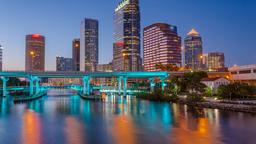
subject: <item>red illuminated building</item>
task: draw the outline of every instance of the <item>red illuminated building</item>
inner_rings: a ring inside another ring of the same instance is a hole
[[[41,35],[37,34],[26,35],[26,48],[25,65],[25,70],[28,71],[44,71],[45,69],[45,37]]]

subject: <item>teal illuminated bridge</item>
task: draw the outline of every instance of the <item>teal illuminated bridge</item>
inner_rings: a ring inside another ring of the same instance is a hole
[[[7,85],[7,83],[10,77],[25,78],[29,79],[29,90],[30,96],[37,94],[40,90],[40,84],[41,78],[80,78],[83,80],[83,84],[82,89],[83,94],[89,95],[91,90],[90,85],[90,80],[93,78],[113,78],[113,77],[118,79],[118,90],[120,94],[122,90],[124,96],[126,95],[127,91],[127,80],[130,78],[148,78],[150,83],[151,90],[154,88],[155,84],[155,78],[159,78],[161,81],[161,86],[163,90],[166,85],[166,80],[169,75],[167,72],[96,72],[92,73],[80,72],[50,72],[52,71],[46,72],[38,72],[6,71],[2,71],[1,73],[0,71],[0,76],[3,83],[2,89],[3,91],[3,96],[7,96],[8,92]],[[122,85],[123,82],[123,87]]]

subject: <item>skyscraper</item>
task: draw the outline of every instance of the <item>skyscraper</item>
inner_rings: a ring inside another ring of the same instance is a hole
[[[45,69],[45,37],[41,35],[37,34],[26,35],[26,44],[25,68],[26,71],[44,71]]]
[[[144,70],[147,71],[159,71],[161,70],[155,66],[158,64],[166,65],[170,64],[174,65],[181,66],[182,61],[181,50],[181,39],[178,35],[177,32],[177,28],[176,26],[172,26],[168,24],[162,23],[156,23],[144,28],[144,34],[143,32],[144,40],[143,42],[144,46]]]
[[[204,54],[203,57],[203,63],[206,68],[210,71],[225,71],[225,58],[224,53],[220,52],[211,52],[207,54]]]
[[[194,29],[192,29],[187,35],[184,42],[185,48],[185,66],[194,70],[198,70],[202,68],[202,56],[203,52],[202,39],[199,33]]]
[[[0,46],[0,71],[4,70],[3,69],[2,67],[3,65],[3,48],[1,44]]]
[[[113,55],[113,67],[114,71],[137,71],[141,70],[142,60],[141,61],[140,42],[140,15],[139,0],[123,0],[117,7],[115,10],[114,15],[114,34]]]
[[[56,59],[56,71],[73,71],[73,60],[72,58],[68,58],[57,56]]]
[[[98,63],[99,59],[98,52],[99,52],[98,35],[99,35],[98,28],[98,21],[93,19],[89,19],[85,18],[81,23],[81,27],[80,46],[80,71],[92,72],[96,70],[96,67]]]
[[[76,71],[80,71],[80,39],[74,39],[72,43],[72,52],[73,66],[73,70]]]

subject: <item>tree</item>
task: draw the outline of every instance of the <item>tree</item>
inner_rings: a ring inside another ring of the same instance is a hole
[[[208,86],[205,90],[205,92],[206,96],[211,97],[212,97],[214,92],[213,93],[213,88],[209,87]]]
[[[27,81],[26,83],[26,81],[22,81],[18,78],[14,77],[10,77],[7,83],[7,86],[26,86]],[[0,84],[2,87],[2,82],[0,79]]]
[[[173,81],[176,82],[176,83],[180,88],[182,92],[198,92],[203,93],[205,91],[206,85],[202,84],[201,82],[202,78],[208,77],[207,73],[205,72],[189,72],[191,73],[186,73],[185,72],[184,77],[180,78],[173,78]]]
[[[220,86],[218,90],[218,94],[221,99],[227,99],[231,100],[236,98],[240,98],[245,99],[246,97],[253,96],[253,87],[248,85],[249,84],[234,83],[224,86]]]
[[[156,69],[160,69],[162,71],[179,71],[180,68],[176,65],[172,64],[163,65],[162,63],[158,63],[157,65],[156,63],[156,67],[155,65]]]
[[[180,91],[181,90],[179,86],[175,85],[173,89],[174,94],[177,95],[178,95],[178,94]]]

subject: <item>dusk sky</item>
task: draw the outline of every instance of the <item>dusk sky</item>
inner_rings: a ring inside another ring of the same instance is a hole
[[[0,44],[4,46],[4,70],[24,70],[25,62],[25,34],[38,33],[46,36],[46,70],[55,70],[55,59],[56,55],[68,57],[71,57],[72,39],[79,38],[80,32],[80,23],[82,19],[86,17],[91,18],[98,19],[100,25],[99,34],[100,32],[99,47],[100,63],[107,63],[112,60],[113,26],[113,17],[114,9],[121,0],[0,0]],[[204,43],[204,52],[220,51],[225,53],[227,67],[236,64],[256,64],[256,0],[140,0],[141,14],[141,24],[142,28],[156,22],[162,22],[177,25],[179,34],[183,39],[189,31],[193,28],[200,32]]]

